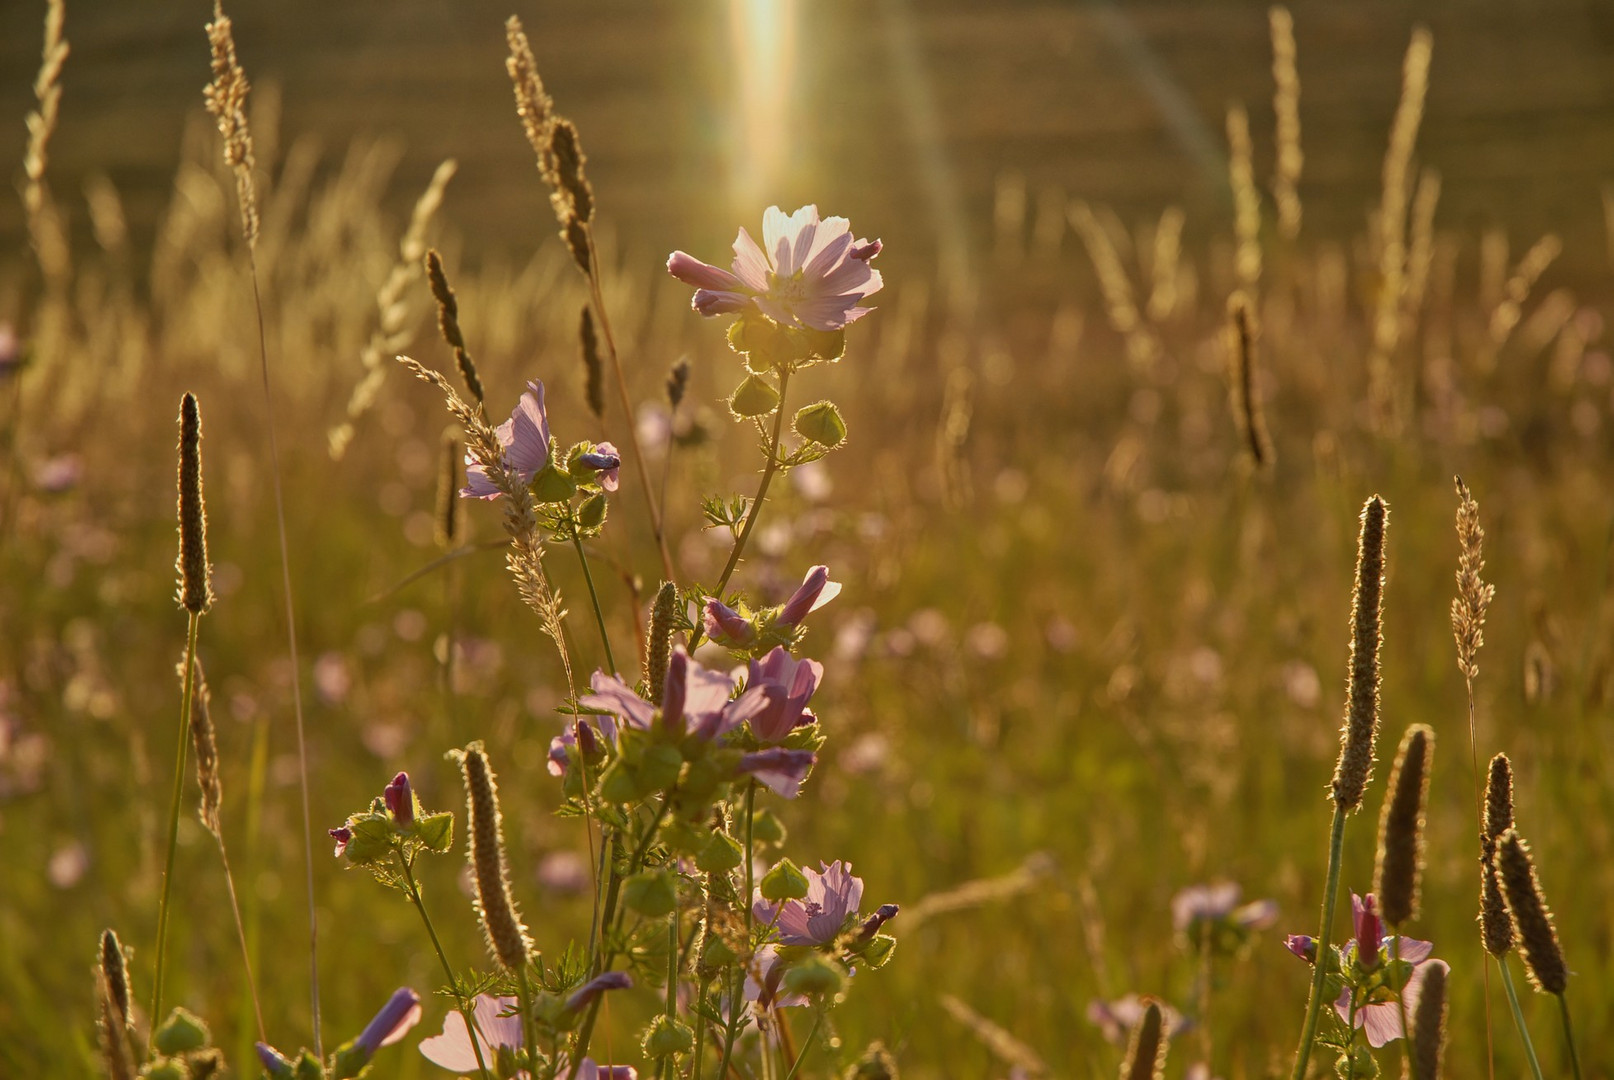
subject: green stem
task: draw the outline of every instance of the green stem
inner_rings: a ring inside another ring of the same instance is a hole
[[[758,490],[749,508],[741,532],[734,545],[714,592],[720,598],[733,574],[754,528],[769,487],[778,467],[785,411],[785,400],[791,368],[785,366],[780,373],[779,401],[776,410],[774,426],[768,446],[768,458]]]
[[[746,946],[750,948],[754,916],[752,907],[754,834],[753,830],[756,783],[754,778],[747,783],[744,807],[744,878],[745,888],[741,903],[744,910],[746,930]],[[719,1078],[727,1075],[733,1047],[739,1028],[742,1009],[743,970],[738,970],[730,981],[731,1014],[726,1032],[724,1050],[719,1072]]]
[[[1326,979],[1329,938],[1335,911],[1342,862],[1344,829],[1347,811],[1336,802],[1331,827],[1329,858],[1319,933],[1317,939],[1313,981],[1303,1030],[1292,1075],[1293,1080],[1304,1080],[1320,1014]]]
[[[1351,998],[1346,1022],[1347,1034],[1344,1050],[1346,1061],[1346,1080],[1355,1080],[1356,1072],[1354,1050],[1357,1030],[1355,1022],[1357,1011],[1357,999],[1356,992],[1352,990]]]
[[[669,923],[668,947],[669,951],[665,1011],[666,1017],[671,1021],[676,1015],[676,992],[679,966],[680,946],[679,936],[680,914],[676,904]]]
[[[702,976],[695,1003],[696,1028],[695,1033],[695,1044],[693,1052],[693,1061],[690,1074],[691,1080],[701,1080],[701,1068],[703,1063],[705,1035],[707,1026],[707,1020],[701,1011],[704,1007],[710,984],[710,977]]]
[[[783,1080],[793,1080],[801,1066],[813,1041],[817,1034],[824,1018],[825,1010],[821,1008],[816,1011],[814,1022],[802,1045],[801,1049],[791,1067]]]
[[[405,857],[402,847],[398,846],[394,850],[402,870],[408,894],[423,922],[455,997],[458,1009],[467,1026],[478,1068],[484,1080],[488,1080],[489,1073],[482,1056],[480,1033],[474,1012],[466,998],[460,993],[453,969],[447,958],[431,919],[424,906],[418,885],[412,873],[412,860]]]
[[[1396,994],[1401,1033],[1400,1046],[1405,1074],[1409,1077],[1413,1075],[1410,1044],[1411,1036],[1407,1021],[1407,1012],[1404,997],[1405,984],[1400,981],[1400,968],[1401,934],[1400,927],[1396,927],[1391,943],[1392,975],[1392,987]]]
[[[192,611],[188,619],[187,644],[184,666],[183,691],[175,772],[169,819],[168,840],[156,946],[155,977],[151,1021],[154,1028],[162,1021],[161,1007],[164,978],[166,942],[169,920],[179,817],[184,785],[184,773],[188,748],[195,674],[195,658],[200,614]]]
[[[1563,1027],[1565,1040],[1569,1055],[1575,1080],[1581,1080],[1581,1069],[1572,1029],[1571,1018],[1565,993],[1555,994],[1558,1000]]]
[[[1520,1005],[1509,968],[1504,957],[1496,957],[1503,985],[1516,1026],[1520,1034],[1534,1080],[1543,1080],[1543,1074]]]
[[[518,985],[523,1031],[523,1041],[527,1051],[529,1061],[537,1055],[537,1045],[536,1032],[533,1015],[533,1001],[527,971],[527,964],[524,960],[518,972]],[[573,1063],[572,1069],[574,1074],[581,1061],[581,1057]]]
[[[603,646],[607,667],[613,674],[617,670],[610,643],[604,616],[585,552],[577,531],[577,523],[568,508],[568,528],[580,561]]]

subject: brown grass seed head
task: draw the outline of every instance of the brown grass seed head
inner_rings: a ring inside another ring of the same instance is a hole
[[[1417,1008],[1413,1016],[1408,1061],[1412,1080],[1439,1080],[1446,1034],[1448,966],[1435,961],[1426,967]]]
[[[1563,994],[1567,986],[1567,970],[1551,914],[1540,886],[1528,845],[1514,829],[1508,829],[1498,838],[1495,866],[1501,880],[1502,890],[1513,925],[1514,935],[1531,981],[1540,992]]]
[[[468,352],[458,318],[457,298],[448,281],[440,254],[434,249],[429,249],[425,257],[428,283],[438,308],[438,323],[441,335],[454,351],[457,367],[469,391],[479,404],[484,401],[484,390],[475,364]]]
[[[663,702],[666,676],[669,664],[674,630],[674,619],[677,613],[679,596],[676,584],[667,580],[660,587],[652,607],[649,631],[646,638],[645,677],[650,700],[659,707]]]
[[[1502,893],[1499,878],[1494,864],[1497,838],[1513,826],[1512,776],[1510,762],[1505,753],[1499,753],[1490,761],[1485,797],[1484,820],[1482,826],[1482,876],[1479,919],[1483,947],[1493,955],[1500,958],[1511,950],[1514,943],[1513,928]]]
[[[579,341],[585,376],[585,397],[589,410],[597,420],[603,420],[605,406],[603,364],[599,349],[599,343],[590,306],[585,304],[581,310],[579,325]]]
[[[101,935],[99,953],[99,967],[108,998],[120,1025],[126,1027],[132,1023],[130,988],[128,978],[125,953],[116,932],[109,927]]]
[[[216,735],[210,712],[210,693],[199,657],[194,662],[194,675],[190,724],[190,732],[197,765],[198,782],[201,793],[198,815],[201,822],[216,839],[221,836],[221,817],[222,793]],[[176,666],[182,685],[184,681],[184,663],[182,659]]]
[[[1132,1034],[1120,1074],[1122,1080],[1156,1080],[1163,1075],[1168,1049],[1168,1035],[1165,1029],[1163,1012],[1157,1002],[1149,999],[1142,1017]]]
[[[193,394],[188,393],[182,398],[178,472],[178,511],[179,553],[176,561],[179,583],[177,598],[183,608],[194,615],[200,615],[208,609],[213,599],[206,539],[206,514],[203,493],[201,455],[201,420],[198,401]]]
[[[445,430],[442,435],[434,520],[434,538],[437,545],[446,551],[453,547],[457,536],[460,475],[462,451],[459,441],[452,430]]]
[[[1402,740],[1392,772],[1388,797],[1382,813],[1374,889],[1384,922],[1391,927],[1398,927],[1417,917],[1419,912],[1420,882],[1424,861],[1425,812],[1435,734],[1427,726],[1419,724],[1409,728]]]

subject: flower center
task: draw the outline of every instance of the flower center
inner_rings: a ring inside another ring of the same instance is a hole
[[[805,902],[805,910],[808,917],[813,918],[823,913],[822,905],[817,902],[811,901]]]
[[[773,273],[769,274],[770,287],[768,291],[775,301],[783,305],[788,306],[801,302],[805,297],[806,289],[803,271],[799,270],[788,277],[782,277]]]

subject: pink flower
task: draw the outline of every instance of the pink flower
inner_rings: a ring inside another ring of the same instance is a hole
[[[753,901],[753,916],[758,922],[776,925],[780,944],[788,946],[821,946],[833,942],[850,918],[856,915],[864,890],[864,881],[851,873],[850,864],[837,861],[822,865],[822,872],[803,867],[809,886],[805,899],[793,899],[777,904],[765,900],[758,889]]]
[[[840,583],[830,581],[828,567],[820,564],[809,570],[802,583],[783,606],[775,620],[777,625],[793,627],[799,624],[806,615],[820,608],[838,596],[842,587]]]
[[[544,387],[540,381],[530,380],[511,417],[495,429],[495,435],[504,451],[504,465],[525,485],[548,463],[550,455],[550,434],[544,402]],[[462,497],[492,499],[499,497],[501,493],[488,476],[485,467],[472,455],[466,454],[466,486],[459,492]]]
[[[1354,1017],[1355,1028],[1363,1030],[1371,1046],[1377,1048],[1402,1037],[1401,1013],[1403,1007],[1386,991],[1382,994],[1388,1000],[1376,1000],[1381,994],[1372,994],[1367,1002],[1358,1001]],[[1411,971],[1400,994],[1408,1018],[1415,1016],[1424,981],[1432,967],[1437,965],[1450,971],[1445,961],[1429,959],[1432,948],[1432,943],[1403,938],[1400,945],[1402,964],[1411,964]],[[1333,1006],[1342,1021],[1350,1023],[1352,990],[1347,986]]]
[[[519,1049],[523,1041],[521,1017],[513,1012],[518,1004],[517,998],[480,995],[475,999],[473,1010],[478,1030],[475,1049],[472,1042],[472,1035],[460,1013],[451,1010],[445,1017],[442,1034],[423,1039],[418,1048],[429,1061],[451,1071],[468,1074],[477,1071],[476,1047],[480,1049],[484,1064],[491,1068],[500,1048]]]
[[[751,776],[785,799],[793,799],[798,795],[802,784],[817,761],[817,752],[804,749],[789,749],[778,746],[743,755],[736,768],[737,774]]]
[[[816,205],[808,205],[787,216],[775,205],[764,213],[762,247],[741,227],[734,243],[733,273],[703,262],[679,250],[668,258],[668,273],[697,289],[692,301],[692,308],[706,317],[743,311],[752,305],[777,324],[793,328],[827,331],[840,330],[871,310],[860,303],[882,287],[881,275],[867,264],[881,251],[881,241],[854,240],[847,220],[838,216],[820,219]]]
[[[383,794],[384,800],[389,812],[397,825],[406,828],[414,823],[414,802],[410,781],[407,772],[399,772],[390,784],[385,787]]]
[[[783,646],[772,649],[761,661],[751,660],[749,664],[748,687],[761,689],[767,696],[767,706],[750,720],[753,732],[761,743],[776,743],[784,740],[795,727],[811,722],[813,717],[806,707],[823,676],[823,665],[810,659],[795,660]]]
[[[756,632],[749,620],[714,597],[707,597],[703,611],[703,625],[706,636],[719,644],[742,648],[750,644],[756,638]]]
[[[614,492],[618,490],[621,461],[620,454],[611,442],[600,442],[593,450],[580,455],[578,460],[584,465],[596,471],[598,481],[605,491]]]

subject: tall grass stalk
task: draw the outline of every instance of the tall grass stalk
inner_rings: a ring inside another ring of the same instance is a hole
[[[318,920],[314,886],[313,835],[295,612],[273,397],[269,379],[266,334],[259,271],[256,258],[260,219],[253,171],[254,157],[252,138],[244,107],[250,86],[237,58],[230,20],[224,15],[220,1],[215,0],[213,21],[208,25],[213,77],[205,93],[208,109],[215,117],[224,140],[224,156],[235,177],[243,235],[247,245],[249,271],[252,284],[271,479],[274,500],[297,741],[305,863],[305,880],[309,927],[309,959],[312,1032],[316,1055],[323,1057],[319,991]]]
[[[183,796],[185,767],[190,738],[190,728],[194,683],[195,656],[200,616],[200,611],[191,611],[188,616],[188,623],[184,678],[174,785],[170,807],[163,887],[159,909],[153,999],[150,1015],[153,1025],[160,1023],[165,971],[166,942],[171,910],[171,898],[180,806]]]
[[[1573,1074],[1576,1080],[1581,1080],[1582,1075],[1579,1057],[1574,1037],[1571,1018],[1565,993],[1559,993],[1555,995],[1558,1001],[1566,1045],[1570,1059]]]
[[[1501,975],[1501,979],[1516,1027],[1520,1034],[1527,1060],[1534,1080],[1544,1080],[1543,1075],[1520,1004],[1510,970],[1505,957],[1495,957]]]
[[[1336,803],[1331,828],[1328,866],[1311,990],[1294,1069],[1292,1073],[1293,1080],[1304,1080],[1319,1020],[1327,973],[1326,959],[1330,945],[1330,932],[1334,918],[1341,871],[1344,829],[1347,811]]]

